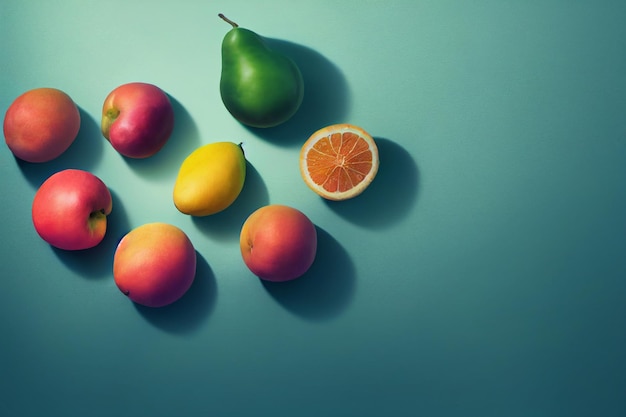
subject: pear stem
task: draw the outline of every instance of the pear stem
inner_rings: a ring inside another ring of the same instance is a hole
[[[219,13],[218,16],[225,21],[233,26],[233,28],[237,28],[239,25],[233,21],[229,19],[221,13]]]

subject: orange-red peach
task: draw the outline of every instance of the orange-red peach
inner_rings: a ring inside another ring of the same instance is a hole
[[[259,208],[248,217],[242,227],[240,235],[240,247],[243,260],[252,273],[264,280],[273,281],[288,281],[302,276],[311,266],[315,258],[317,247],[317,232],[315,226],[305,214],[298,210],[289,206],[273,204]]]
[[[185,294],[192,284],[196,274],[196,252],[188,236],[178,227],[165,223],[156,222],[145,224],[134,229],[125,235],[119,243],[114,254],[113,265],[114,280],[119,289],[135,303],[150,307],[161,307],[175,302]]]
[[[58,157],[68,149],[78,135],[80,124],[80,114],[78,108],[72,99],[63,91],[53,88],[38,88],[28,91],[17,97],[9,107],[5,115],[3,126],[3,130],[7,146],[16,157],[24,161],[36,163],[47,162]]]

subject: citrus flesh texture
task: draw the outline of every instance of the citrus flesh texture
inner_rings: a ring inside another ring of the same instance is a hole
[[[378,150],[374,139],[362,128],[349,124],[335,124],[321,129],[314,133],[303,145],[300,155],[300,170],[305,183],[315,192],[322,197],[331,200],[345,200],[355,197],[363,192],[373,180],[377,174],[379,163]]]

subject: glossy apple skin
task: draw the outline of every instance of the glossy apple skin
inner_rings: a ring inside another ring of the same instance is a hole
[[[114,149],[126,157],[140,159],[149,157],[157,153],[166,144],[174,128],[174,111],[170,100],[165,92],[153,84],[135,82],[119,86],[109,93],[104,102],[102,112],[101,130],[103,135],[111,144]]]
[[[67,150],[76,138],[80,128],[80,113],[74,101],[63,91],[52,88],[37,88],[26,92],[16,98],[6,111],[3,128],[6,144],[16,157],[27,162],[38,163],[47,162],[58,157]]]
[[[305,214],[294,208],[283,205],[268,205],[258,209],[247,218],[242,227],[240,235],[240,247],[243,260],[250,271],[263,280],[272,281],[286,281],[295,279],[303,275],[311,266],[315,258],[317,247],[317,232],[315,226]]]
[[[113,267],[114,280],[119,289],[135,303],[150,307],[163,307],[176,301],[185,294],[194,281],[196,270],[196,253],[191,241],[182,230],[170,224],[157,222],[144,224],[132,230],[122,238],[114,254]]]
[[[35,230],[44,241],[57,248],[67,250],[79,250],[91,248],[99,244],[105,236],[107,227],[107,216],[112,210],[112,197],[110,191],[101,179],[89,172],[76,169],[67,169],[53,174],[40,186],[35,195],[32,205],[32,219]]]

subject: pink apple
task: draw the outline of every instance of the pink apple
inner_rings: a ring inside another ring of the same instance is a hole
[[[184,295],[190,287],[195,277],[196,269],[196,252],[191,242],[185,233],[177,227],[166,223],[147,223],[132,230],[121,239],[114,255],[113,268],[114,280],[119,289],[135,303],[150,307],[161,307],[172,303]]]
[[[173,131],[174,123],[174,113],[172,105],[167,94],[158,87],[147,83],[134,82],[119,86],[109,93],[104,102],[102,112],[101,130],[103,135],[120,154],[130,158],[146,158],[155,154],[164,146]]]
[[[60,90],[52,88],[38,88],[26,92],[16,98],[6,111],[3,128],[6,144],[15,156],[24,161],[36,163],[47,162],[56,158],[66,151],[76,138],[80,127],[80,114],[76,105],[68,95]]]
[[[283,205],[270,205],[259,208],[247,218],[242,227],[240,237],[240,247],[243,260],[252,273],[262,279],[270,281],[286,281],[300,277],[309,269],[315,258],[317,246],[317,233],[314,225],[305,214],[294,208]]]
[[[43,240],[55,247],[66,250],[78,250],[91,248],[99,244],[105,235],[107,226],[106,216],[112,211],[112,197],[109,190],[104,182],[90,172],[74,169],[67,169],[51,175],[40,187],[35,194],[32,206],[32,220],[36,231]]]

